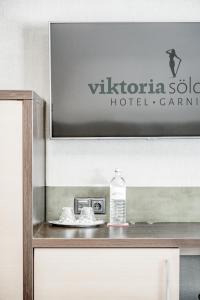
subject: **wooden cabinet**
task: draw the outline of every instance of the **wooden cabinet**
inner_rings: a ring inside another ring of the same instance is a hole
[[[56,300],[54,299],[64,300],[68,299],[73,300],[145,300],[179,300],[179,249],[130,249],[126,248],[120,249],[105,249],[101,248],[91,249],[76,248],[70,249],[44,249],[36,248],[34,255],[34,300]]]
[[[40,218],[36,218],[36,225],[45,219],[41,215],[44,214],[44,187],[45,177],[44,164],[45,150],[44,127],[44,102],[34,93],[30,91],[0,91],[0,236],[1,240],[0,247],[0,300],[32,300],[32,292],[33,288],[32,273],[33,255],[32,246],[32,216],[37,215],[32,208],[32,202],[36,201],[36,195],[40,207]],[[38,167],[36,171],[32,164],[33,160]]]

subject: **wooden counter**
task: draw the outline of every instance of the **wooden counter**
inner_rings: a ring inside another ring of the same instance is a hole
[[[35,233],[32,244],[34,248],[37,247],[106,247],[165,247],[177,247],[181,249],[191,249],[195,248],[200,250],[200,223],[156,223],[151,225],[142,223],[138,223],[138,224],[123,228],[108,227],[105,225],[94,228],[67,228],[54,226],[47,224],[42,224]]]

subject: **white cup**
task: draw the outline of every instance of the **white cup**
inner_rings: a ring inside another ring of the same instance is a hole
[[[76,222],[75,214],[74,213],[74,209],[71,207],[63,207],[61,213],[59,220],[59,222],[64,223],[68,223],[72,224]]]
[[[90,223],[90,224],[95,222],[96,220],[93,209],[92,207],[84,207],[81,209],[81,213],[79,219],[79,223],[83,223],[86,224]]]

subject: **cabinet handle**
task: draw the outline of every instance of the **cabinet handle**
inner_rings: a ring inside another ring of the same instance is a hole
[[[165,278],[166,282],[165,289],[165,300],[170,300],[170,293],[169,278],[169,261],[167,258],[165,261]]]

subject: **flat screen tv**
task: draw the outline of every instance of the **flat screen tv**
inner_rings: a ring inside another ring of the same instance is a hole
[[[51,138],[122,138],[145,137],[198,137],[200,133],[200,23],[176,23],[154,22],[135,23],[130,22],[126,23],[50,23],[50,67],[51,123]]]

